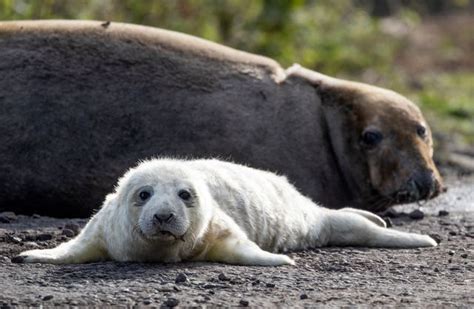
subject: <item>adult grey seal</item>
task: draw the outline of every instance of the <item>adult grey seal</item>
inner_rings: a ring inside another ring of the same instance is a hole
[[[155,156],[199,157],[218,157],[287,175],[300,191],[323,205],[333,208],[348,206],[375,211],[382,210],[393,204],[431,198],[440,192],[441,179],[433,162],[431,132],[418,108],[405,98],[390,91],[367,85],[332,78],[298,67],[286,72],[273,60],[239,51],[184,34],[147,27],[115,23],[103,28],[100,21],[19,21],[0,23],[0,180],[0,209],[57,216],[87,216],[100,206],[103,196],[112,190],[114,181],[138,160]]]
[[[147,161],[131,170],[120,179],[114,193],[108,195],[101,210],[93,217],[77,237],[52,249],[40,249],[23,252],[12,261],[31,263],[35,262],[60,264],[93,262],[103,260],[161,262],[198,261],[214,261],[234,264],[275,266],[295,263],[288,257],[277,252],[335,245],[407,248],[436,246],[436,242],[428,236],[387,229],[383,220],[370,212],[348,208],[333,210],[320,207],[299,193],[284,177],[240,165],[214,160],[187,161],[167,159]]]

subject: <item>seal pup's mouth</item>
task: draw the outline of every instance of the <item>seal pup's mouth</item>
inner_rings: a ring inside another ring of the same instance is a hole
[[[184,237],[186,233],[180,236],[175,234],[170,231],[166,230],[160,230],[155,233],[151,235],[148,235],[143,232],[139,226],[140,225],[135,225],[133,229],[135,233],[139,235],[139,237],[145,240],[150,241],[174,241],[181,240],[182,242],[186,242],[185,241]]]

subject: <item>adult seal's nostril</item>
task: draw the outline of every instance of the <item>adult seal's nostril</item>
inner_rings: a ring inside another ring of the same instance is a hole
[[[155,214],[154,216],[154,220],[161,224],[166,223],[170,223],[173,219],[175,216],[175,214],[173,213],[165,213],[163,214]]]
[[[433,171],[423,171],[425,172],[420,172],[415,175],[414,179],[415,185],[416,183],[416,188],[419,194],[420,198],[426,199],[428,198],[434,193],[435,189],[435,184],[436,182]]]

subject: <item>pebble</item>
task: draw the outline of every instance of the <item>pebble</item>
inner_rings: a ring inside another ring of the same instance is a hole
[[[10,239],[10,241],[16,244],[18,244],[22,242],[22,239],[19,237],[15,236],[11,236]]]
[[[439,217],[444,216],[448,216],[449,214],[449,212],[445,210],[441,210],[438,212],[438,216],[441,216]]]
[[[36,236],[36,240],[39,241],[47,241],[52,239],[54,237],[50,234],[46,233],[45,234],[41,234]]]
[[[3,223],[7,223],[18,220],[17,219],[17,217],[15,213],[14,212],[6,211],[8,212],[4,212],[0,213],[0,223],[2,219],[9,222],[1,222]]]
[[[145,299],[144,301],[143,299],[143,304],[146,305],[152,304],[150,303],[153,302],[149,299]]]
[[[32,218],[37,219],[41,217],[39,214],[34,214],[33,213]]]
[[[273,283],[268,283],[267,282],[266,287],[272,288],[275,287],[275,284]]]
[[[183,283],[188,281],[188,277],[183,273],[179,273],[175,279],[175,283]]]
[[[435,240],[437,244],[440,244],[442,240],[442,237],[438,234],[432,233],[434,234],[429,234],[429,236]]]
[[[249,301],[244,299],[243,299],[239,301],[239,304],[244,307],[248,307],[249,305]]]
[[[460,255],[462,258],[467,258],[468,256],[468,254],[466,253],[464,253]]]
[[[401,216],[401,213],[398,212],[392,208],[390,208],[386,210],[383,214],[383,216],[391,218],[397,218]]]
[[[225,275],[225,273],[221,273],[218,275],[218,279],[222,281],[230,281],[230,278]]]
[[[414,210],[408,214],[409,217],[414,220],[420,220],[424,218],[424,212],[418,209],[416,209]]]
[[[175,307],[179,304],[179,300],[175,298],[169,298],[162,304],[165,306],[170,307],[172,307],[170,308]]]
[[[70,238],[74,237],[76,235],[74,231],[70,229],[65,229],[67,228],[63,229],[62,234]]]
[[[455,254],[455,251],[451,250],[449,250],[448,253],[451,257],[452,256]]]
[[[36,242],[30,241],[28,241],[23,244],[26,246],[28,246],[36,248],[40,247]]]
[[[387,228],[389,228],[393,227],[393,223],[391,219],[389,218],[391,217],[384,217],[383,220],[385,221]]]
[[[0,215],[0,223],[10,223],[10,220],[7,218]]]
[[[16,257],[12,257],[11,260],[12,263],[23,263],[24,261],[23,257],[19,256],[14,256]]]
[[[301,300],[308,299],[308,295],[306,294],[301,294],[300,297]]]
[[[76,236],[80,231],[80,226],[78,224],[72,223],[67,223],[69,224],[65,224],[64,229],[68,229],[74,232]]]
[[[53,299],[54,296],[52,295],[48,295],[46,296],[45,296],[41,299],[44,301],[48,301],[52,299]]]

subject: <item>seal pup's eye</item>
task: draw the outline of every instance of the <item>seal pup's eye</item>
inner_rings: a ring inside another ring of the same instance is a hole
[[[362,133],[362,143],[367,146],[372,147],[376,146],[377,145],[382,141],[383,137],[382,133],[376,130],[368,130]]]
[[[141,188],[137,193],[137,197],[138,203],[140,205],[142,205],[150,199],[153,194],[153,189],[150,187],[143,187],[145,188]]]
[[[190,192],[188,191],[183,189],[178,192],[178,196],[183,200],[185,201],[189,201],[190,200],[192,196]]]
[[[139,193],[139,197],[142,201],[146,201],[151,195],[148,191],[143,191]]]
[[[417,135],[423,139],[425,139],[427,136],[427,132],[426,127],[425,127],[422,125],[418,125],[416,129],[417,133]]]

